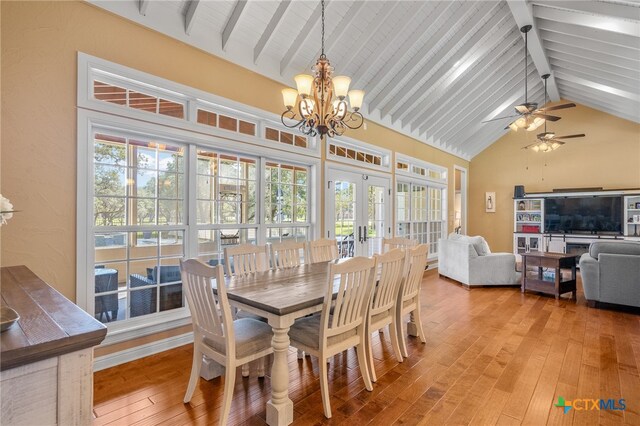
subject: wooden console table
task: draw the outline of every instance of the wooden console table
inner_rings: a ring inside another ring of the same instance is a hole
[[[2,405],[2,425],[24,424],[37,425],[88,425],[92,424],[93,382],[93,347],[101,343],[106,335],[106,327],[44,282],[25,266],[1,267],[1,303],[15,310],[20,316],[19,322],[0,335],[0,382]]]
[[[572,292],[572,299],[576,301],[576,256],[570,254],[547,252],[537,252],[521,253],[522,259],[522,277],[521,290],[523,293],[527,290],[540,292],[554,295],[556,299],[559,299],[560,295],[568,292]],[[544,279],[543,268],[554,268],[554,281]],[[563,280],[562,273],[562,269],[571,269],[571,276],[569,280]],[[529,275],[527,269],[530,266],[537,267],[537,274]]]

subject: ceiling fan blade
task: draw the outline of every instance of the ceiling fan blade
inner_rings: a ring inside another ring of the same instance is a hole
[[[495,118],[488,120],[483,121],[480,123],[486,123],[499,120],[516,117],[520,116],[517,114],[515,115],[507,116]]]
[[[568,103],[570,104],[564,104],[548,107],[545,108],[545,107],[539,109],[539,111],[545,111],[543,112],[550,111],[576,107],[576,104],[572,103]]]
[[[554,122],[557,121],[561,119],[561,117],[553,116],[540,113],[536,113],[538,112],[531,114],[535,117],[537,117],[545,119],[545,120]]]
[[[530,112],[527,106],[528,105],[521,104],[523,105],[519,105],[515,106],[515,108],[518,112],[522,114]]]
[[[573,134],[575,135],[559,136],[555,136],[554,139],[561,139],[574,138],[585,137],[585,134]]]

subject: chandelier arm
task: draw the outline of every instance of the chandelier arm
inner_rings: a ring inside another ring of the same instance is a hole
[[[307,121],[303,116],[300,120],[297,116],[296,112],[290,109],[286,110],[281,116],[281,121],[284,126],[288,128],[294,128],[298,127],[303,123]],[[294,124],[287,124],[284,119],[296,121]]]
[[[349,118],[348,120],[344,120],[342,121],[344,125],[350,129],[354,130],[359,128],[363,125],[364,121],[364,118],[361,113],[357,111],[354,111],[349,114]],[[355,122],[357,124],[352,125],[348,124],[351,122]]]

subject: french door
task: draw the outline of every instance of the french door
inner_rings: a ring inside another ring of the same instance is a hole
[[[325,227],[325,234],[329,238],[335,238],[338,243],[340,257],[367,256],[382,252],[382,238],[390,236],[391,228],[391,210],[390,179],[341,169],[328,168],[327,173]]]

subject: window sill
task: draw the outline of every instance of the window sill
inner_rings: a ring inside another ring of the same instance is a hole
[[[172,329],[191,323],[189,311],[185,308],[181,308],[174,311],[166,312],[156,315],[150,318],[128,320],[125,322],[107,324],[108,332],[106,337],[99,347],[103,347],[131,340],[145,336]]]

